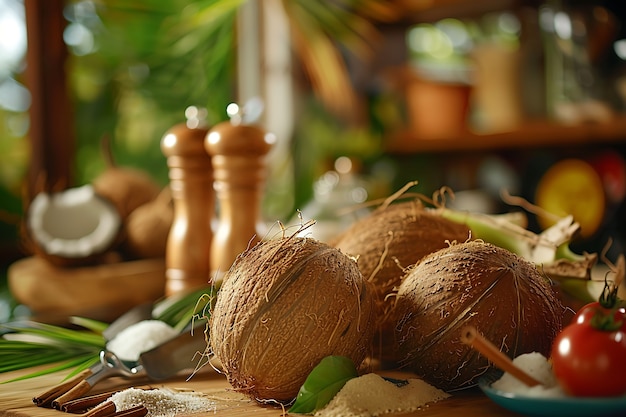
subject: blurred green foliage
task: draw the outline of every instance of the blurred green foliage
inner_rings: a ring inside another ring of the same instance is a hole
[[[81,1],[68,5],[67,18],[71,25],[82,25],[93,35],[93,49],[90,53],[72,54],[70,80],[74,94],[78,145],[77,168],[79,182],[86,182],[99,173],[104,165],[99,142],[105,135],[111,138],[113,156],[119,165],[139,166],[165,184],[167,180],[167,167],[160,149],[160,139],[170,126],[184,121],[184,108],[193,105],[207,108],[209,124],[226,118],[225,106],[233,100],[235,35],[233,30],[237,7],[241,1],[228,2],[211,0],[101,0],[96,3]],[[80,44],[70,50],[80,50]]]
[[[168,128],[183,121],[186,107],[193,105],[207,108],[209,124],[226,118],[225,106],[233,100],[235,35],[233,30],[237,8],[243,1],[203,0],[68,0],[64,13],[67,24],[65,38],[70,54],[67,71],[71,94],[76,134],[75,185],[87,183],[104,169],[105,159],[102,149],[102,138],[109,138],[112,152],[117,165],[134,166],[146,171],[162,184],[167,183],[167,167],[159,142]],[[10,110],[0,107],[0,232],[0,244],[12,245],[17,239],[19,218],[22,214],[21,190],[28,164],[27,128],[18,129],[28,117],[27,109]],[[1,68],[0,81],[11,80],[24,85],[25,54],[19,63],[10,68]]]

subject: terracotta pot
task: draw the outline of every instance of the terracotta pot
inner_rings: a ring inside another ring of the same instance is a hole
[[[409,125],[419,139],[452,139],[467,132],[467,120],[471,90],[471,86],[467,84],[428,80],[415,76],[407,83],[406,93],[407,114]]]

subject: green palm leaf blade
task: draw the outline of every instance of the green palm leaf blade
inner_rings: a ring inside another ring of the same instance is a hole
[[[107,323],[80,317],[71,317],[71,323],[81,327],[80,329],[68,328],[27,320],[0,324],[0,373],[15,371],[47,365],[52,365],[43,369],[38,369],[16,379],[23,379],[73,368],[72,375],[96,363],[99,359],[99,352],[106,347],[106,341],[101,332],[108,327]],[[205,319],[209,316],[216,288],[208,287],[178,296],[167,297],[155,303],[152,313],[155,319],[161,320],[182,331],[194,320]]]
[[[0,324],[0,329],[4,329],[24,335],[29,335],[38,336],[43,339],[47,339],[51,342],[64,343],[69,345],[90,346],[94,346],[101,349],[105,344],[105,340],[102,335],[91,332],[69,329],[58,326],[32,321],[25,321],[5,324]]]
[[[28,379],[53,373],[73,368],[72,372],[66,377],[68,378],[89,367],[96,363],[99,359],[98,356],[91,355],[82,355],[77,357],[74,355],[70,355],[60,353],[57,355],[49,355],[47,360],[43,357],[39,357],[38,360],[28,361],[29,368],[41,365],[55,364],[55,365],[0,382],[3,384]],[[16,364],[14,368],[4,371],[4,366],[0,366],[0,373],[15,370],[24,369],[23,364]],[[68,361],[68,356],[73,359],[69,360]]]
[[[105,329],[110,325],[104,322],[88,318],[73,316],[69,318],[70,323],[81,327],[91,331],[97,334],[102,334]]]
[[[99,352],[105,347],[105,339],[100,333],[89,330],[82,330],[70,329],[48,324],[31,321],[20,321],[0,325],[3,334],[0,340],[0,373],[8,372],[48,365],[56,365],[21,376],[17,379],[24,379],[65,369],[78,368],[82,365],[95,363],[98,359]],[[101,329],[101,325],[94,321],[78,319],[78,321],[93,329]]]

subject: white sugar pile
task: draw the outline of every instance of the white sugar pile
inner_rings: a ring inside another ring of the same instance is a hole
[[[349,380],[340,391],[325,408],[317,412],[314,416],[323,417],[374,417],[389,413],[405,413],[417,410],[430,403],[449,397],[448,394],[418,379],[409,379],[408,384],[401,386],[389,381],[374,373],[371,373]]]
[[[113,395],[107,400],[113,402],[116,407],[116,411],[123,411],[141,405],[143,405],[148,411],[147,417],[172,417],[180,413],[215,412],[216,410],[215,403],[202,395],[194,392],[177,392],[166,389],[152,389],[146,390],[134,388],[129,388]]]
[[[541,353],[534,352],[517,356],[513,361],[513,363],[540,382],[542,385],[530,387],[509,373],[504,373],[502,377],[490,385],[495,389],[505,392],[535,397],[557,398],[564,397],[565,394],[559,385],[552,371],[552,367],[548,361]]]
[[[164,322],[159,320],[144,320],[130,326],[121,331],[110,341],[106,345],[107,349],[115,354],[119,359],[127,361],[137,361],[141,353],[145,352],[173,338],[178,335],[178,331],[173,328]]]

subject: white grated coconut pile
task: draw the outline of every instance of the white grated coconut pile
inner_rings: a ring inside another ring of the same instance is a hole
[[[546,358],[540,353],[534,352],[517,356],[512,362],[544,385],[536,386],[531,388],[509,373],[504,373],[502,377],[491,385],[492,388],[505,392],[535,397],[554,398],[559,398],[567,396],[560,387],[552,371],[552,367]]]
[[[107,343],[106,348],[115,354],[119,359],[127,361],[137,361],[141,353],[148,351],[173,338],[179,334],[177,330],[160,320],[143,320],[126,328],[120,332],[111,340]]]
[[[369,373],[362,376],[349,380],[339,392],[324,409],[316,412],[315,416],[320,417],[374,417],[389,413],[404,413],[417,410],[429,403],[435,402],[450,396],[449,394],[434,387],[419,379],[409,379],[407,385],[399,386],[374,373]]]
[[[107,400],[114,403],[118,412],[132,408],[136,406],[143,405],[148,411],[147,417],[172,417],[178,414],[184,413],[188,414],[193,413],[210,411],[215,413],[216,409],[215,403],[201,394],[193,392],[178,392],[166,389],[152,389],[146,390],[135,388],[129,388],[113,395]]]

